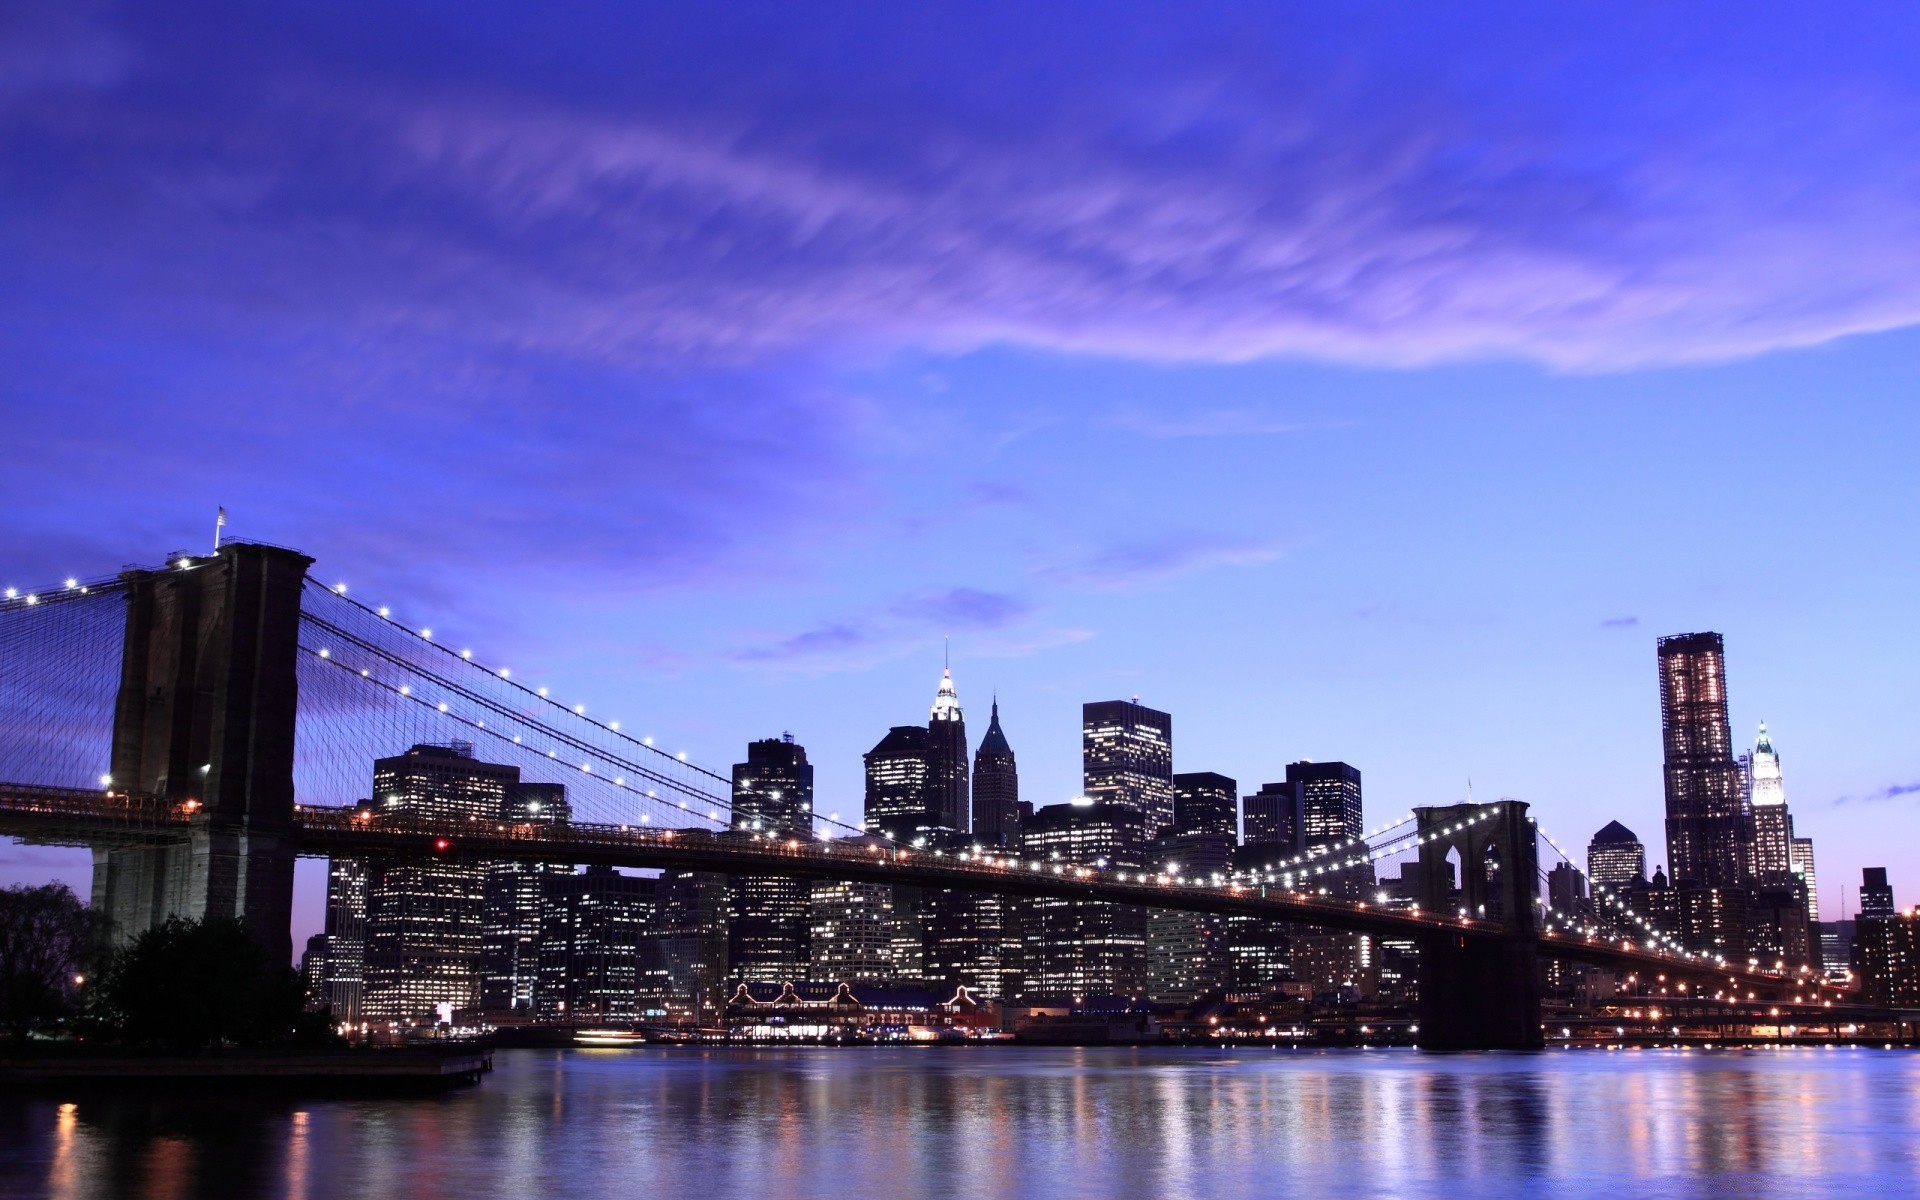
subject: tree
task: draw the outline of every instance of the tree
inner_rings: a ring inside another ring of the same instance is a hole
[[[177,917],[142,933],[114,956],[99,982],[99,1013],[131,1045],[158,1045],[180,1050],[312,1040],[315,1022],[303,1012],[303,983],[295,971],[272,963],[241,922],[227,918],[185,919]]]
[[[17,1049],[23,1049],[31,1033],[71,1014],[89,933],[89,913],[67,885],[55,883],[33,887],[21,885],[0,889],[0,1026],[11,1036]]]

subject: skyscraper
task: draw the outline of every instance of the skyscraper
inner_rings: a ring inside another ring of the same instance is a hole
[[[929,718],[928,806],[934,828],[963,833],[970,829],[970,799],[968,742],[963,714],[949,670],[943,670]]]
[[[368,876],[363,1012],[374,1019],[409,1020],[433,1017],[441,1006],[468,1008],[479,1000],[485,866],[473,863],[429,861],[382,867]],[[520,785],[518,767],[477,761],[470,743],[413,746],[405,754],[376,760],[371,802],[378,812],[449,822],[503,819]]]
[[[1173,829],[1178,834],[1203,833],[1222,835],[1231,843],[1239,841],[1236,815],[1237,780],[1212,772],[1191,772],[1172,775],[1174,806]]]
[[[1251,853],[1246,857],[1249,863],[1296,856],[1302,852],[1303,790],[1300,782],[1271,782],[1262,785],[1258,791],[1243,799],[1244,846]]]
[[[1109,807],[1103,811],[1119,822],[1118,830],[1136,859],[1159,830],[1174,824],[1174,798],[1171,767],[1171,715],[1142,705],[1137,699],[1129,701],[1092,702],[1083,705],[1083,793],[1087,798]]]
[[[541,1020],[574,1023],[599,1020],[635,1020],[640,994],[643,934],[653,922],[657,879],[627,876],[610,867],[595,865],[580,873],[551,871],[538,876],[543,894],[539,984],[535,995],[537,1012]]]
[[[1707,632],[1662,637],[1657,643],[1664,751],[1664,783],[1670,876],[1675,887],[1743,888],[1747,882],[1743,856],[1738,769],[1731,746],[1722,636]]]
[[[891,942],[892,888],[882,884],[837,880],[817,880],[812,883],[811,979],[824,982],[881,983],[892,981],[895,967]],[[856,837],[845,840],[857,844],[865,839]]]
[[[656,882],[654,921],[642,934],[638,1005],[641,1016],[681,1026],[713,1026],[720,1022],[725,1000],[725,979],[728,951],[728,877],[717,873],[666,870]]]
[[[1590,840],[1587,856],[1587,876],[1596,890],[1604,888],[1614,892],[1620,892],[1646,879],[1646,859],[1644,846],[1632,831],[1617,821],[1611,821]]]
[[[1804,884],[1807,899],[1808,919],[1816,925],[1819,923],[1819,897],[1812,839],[1805,837],[1794,837],[1791,844],[1791,870]]]
[[[327,937],[325,987],[327,1001],[336,1022],[358,1023],[362,1016],[367,904],[368,861],[356,858],[333,858],[329,862],[324,930]]]
[[[1146,910],[1135,906],[1037,897],[1022,905],[1021,931],[1025,940],[1025,991],[1029,997],[1145,996],[1148,981]],[[1140,867],[1139,849],[1132,839],[1139,818],[1134,808],[1108,802],[1083,799],[1037,809],[1024,834],[1024,851],[1029,857],[1088,866]]]
[[[975,755],[972,780],[972,819],[974,840],[984,845],[1002,848],[1018,847],[1020,840],[1022,818],[1015,756],[1000,726],[996,699],[992,705],[990,724]]]
[[[1302,813],[1300,839],[1305,852],[1325,851],[1338,844],[1360,838],[1363,832],[1361,772],[1344,762],[1315,762],[1304,760],[1288,764],[1286,768],[1286,782],[1300,787]]]
[[[810,960],[809,882],[783,876],[729,876],[728,975],[732,980],[779,982],[806,979]],[[749,743],[747,761],[733,765],[732,828],[735,834],[811,839],[815,773],[802,747],[789,734]]]
[[[932,748],[928,728],[916,725],[892,728],[864,757],[865,773],[864,825],[868,832],[904,844],[941,826],[929,808]]]
[[[540,948],[544,919],[543,878],[549,874],[572,875],[573,864],[502,862],[487,864],[483,886],[480,1006],[490,1019],[516,1015],[524,1019],[534,1016],[540,971]],[[508,796],[503,819],[514,824],[566,824],[571,818],[563,784],[521,782]]]
[[[1777,885],[1792,873],[1793,822],[1787,806],[1779,757],[1774,750],[1764,722],[1759,727],[1758,741],[1749,759],[1751,786],[1750,800],[1754,826],[1754,844],[1751,865],[1754,874],[1763,882]]]

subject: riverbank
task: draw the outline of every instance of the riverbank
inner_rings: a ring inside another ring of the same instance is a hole
[[[111,1054],[69,1052],[0,1059],[0,1088],[112,1089],[118,1091],[144,1087],[167,1089],[251,1087],[288,1090],[367,1093],[430,1092],[472,1086],[492,1069],[492,1046],[472,1045],[363,1049],[299,1053],[238,1051],[198,1056]]]

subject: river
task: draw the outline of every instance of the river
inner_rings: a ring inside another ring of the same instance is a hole
[[[68,1197],[486,1197],[641,1196],[666,1200],[864,1200],[887,1197],[1047,1198],[1444,1197],[1448,1200],[1615,1195],[1674,1197],[1920,1196],[1920,1053],[1866,1049],[1561,1051],[1445,1056],[1402,1050],[1041,1049],[964,1047],[505,1051],[481,1086],[431,1098],[358,1100],[0,1097],[0,1195]]]

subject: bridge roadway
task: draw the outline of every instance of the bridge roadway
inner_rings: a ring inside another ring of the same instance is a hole
[[[1293,891],[1276,885],[1185,881],[1146,872],[1095,869],[998,853],[952,853],[873,842],[822,842],[729,831],[655,829],[642,825],[498,823],[474,819],[449,825],[383,817],[370,809],[295,804],[289,833],[302,856],[387,857],[457,861],[531,861],[817,878],[1112,903],[1253,917],[1346,930],[1386,938],[1426,939],[1436,935],[1492,943],[1515,936],[1504,924]],[[139,843],[183,837],[205,818],[193,801],[173,802],[140,795],[0,783],[0,834],[36,843],[84,846]],[[1543,931],[1536,939],[1540,956],[1746,989],[1785,1002],[1841,1001],[1853,994],[1810,976],[1731,968],[1632,943]]]

